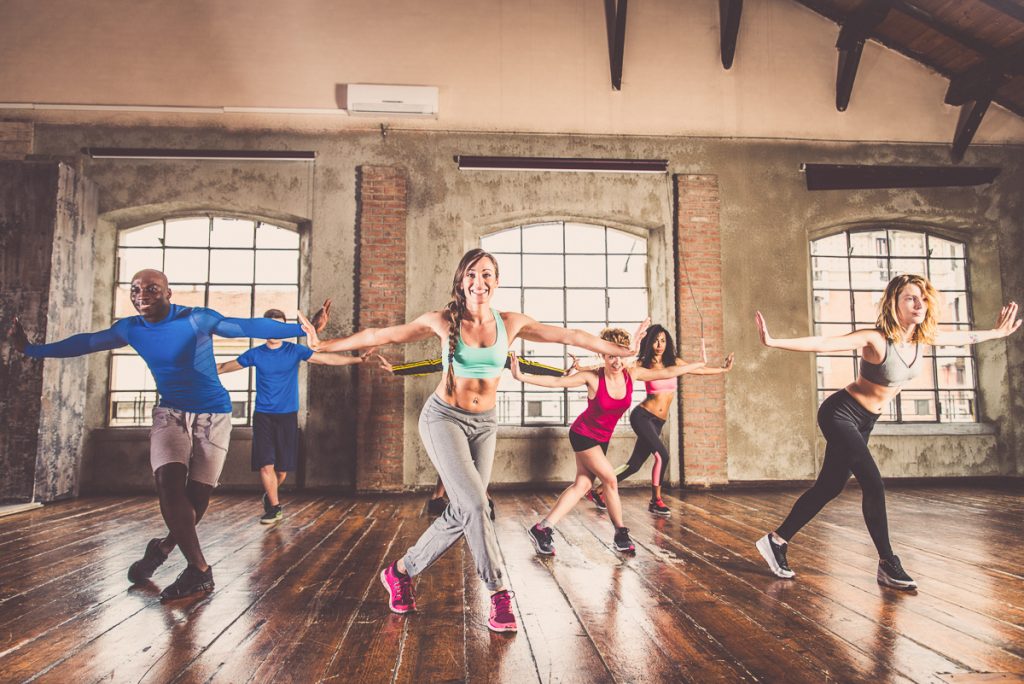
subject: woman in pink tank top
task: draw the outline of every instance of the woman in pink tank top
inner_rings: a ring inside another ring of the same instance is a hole
[[[648,381],[676,377],[703,367],[705,361],[657,370],[639,368],[627,371],[621,357],[602,355],[604,365],[600,369],[584,371],[565,377],[526,376],[520,371],[517,360],[513,357],[512,368],[513,376],[522,382],[550,388],[588,387],[588,406],[571,425],[569,439],[575,453],[576,476],[572,484],[564,490],[545,518],[527,530],[539,554],[553,555],[552,529],[593,486],[595,477],[605,482],[609,516],[615,526],[614,545],[616,550],[628,553],[634,551],[634,545],[624,524],[614,471],[606,455],[609,442],[618,421],[631,404],[633,380]],[[630,335],[623,330],[609,327],[601,332],[600,338],[630,348]]]

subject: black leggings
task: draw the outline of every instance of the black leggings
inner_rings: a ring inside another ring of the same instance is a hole
[[[827,441],[823,465],[815,484],[796,501],[788,517],[776,531],[779,536],[788,541],[830,501],[842,492],[851,472],[859,482],[862,492],[862,511],[869,533],[881,558],[889,558],[892,554],[888,531],[884,486],[878,468],[869,451],[867,442],[878,416],[860,405],[846,390],[839,390],[824,401],[818,412],[818,424]]]
[[[637,436],[637,441],[631,456],[624,469],[617,473],[617,481],[620,482],[638,471],[646,461],[650,455],[654,455],[656,460],[652,472],[652,486],[659,487],[666,476],[669,459],[668,449],[660,439],[660,433],[665,422],[639,405],[632,410],[630,417],[630,423]]]

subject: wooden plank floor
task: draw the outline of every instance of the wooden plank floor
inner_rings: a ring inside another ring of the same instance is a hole
[[[781,519],[800,492],[730,491],[669,496],[672,518],[660,519],[647,514],[645,491],[626,490],[624,509],[639,550],[628,559],[610,550],[610,521],[587,503],[558,525],[555,558],[538,558],[524,530],[554,501],[554,493],[498,493],[496,525],[520,622],[518,635],[495,635],[486,630],[488,599],[462,542],[417,580],[418,614],[391,615],[377,576],[382,565],[406,548],[428,524],[422,495],[365,497],[299,496],[287,501],[283,523],[259,526],[256,496],[218,495],[199,530],[218,585],[213,595],[161,605],[156,595],[184,566],[176,553],[148,585],[129,587],[124,571],[161,527],[157,501],[150,497],[80,499],[0,519],[0,682],[455,682],[792,682],[863,681],[928,682],[1024,681],[1024,497],[1020,488],[890,486],[887,493],[894,546],[921,589],[912,594],[882,588],[874,580],[876,557],[861,518],[859,489],[851,487],[800,534],[789,554],[797,579],[780,581],[768,573],[752,542]]]

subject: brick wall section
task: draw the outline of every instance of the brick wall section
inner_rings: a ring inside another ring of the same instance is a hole
[[[358,169],[357,194],[355,296],[355,330],[404,323],[406,312],[406,249],[407,181],[403,169],[384,166],[363,166]],[[403,486],[404,406],[404,382],[369,364],[358,366],[356,488],[360,491],[400,490]],[[392,347],[382,350],[393,363],[404,361],[402,347]]]
[[[0,160],[22,160],[32,153],[34,127],[32,123],[14,122],[0,122]]]
[[[676,233],[675,246],[676,296],[679,325],[677,340],[683,359],[690,360],[699,358],[701,320],[697,310],[703,315],[703,329],[710,363],[719,363],[723,357],[722,269],[719,210],[720,206],[718,178],[713,175],[676,175]],[[724,374],[711,376],[684,376],[679,406],[682,437],[683,484],[687,486],[709,486],[728,483]]]

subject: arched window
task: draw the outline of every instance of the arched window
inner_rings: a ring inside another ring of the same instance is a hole
[[[879,228],[847,231],[810,242],[813,297],[813,322],[816,335],[844,333],[856,328],[873,327],[877,316],[877,306],[886,285],[893,276],[908,273],[927,276],[940,292],[939,327],[945,330],[968,329],[972,324],[965,244],[925,232]],[[969,422],[977,420],[977,389],[974,357],[971,347],[924,347],[924,370],[918,378],[905,385],[898,398],[882,414],[881,420],[893,422]],[[854,380],[859,359],[856,353],[817,355],[818,402]]]
[[[194,216],[167,219],[119,231],[117,243],[118,266],[115,289],[114,320],[136,315],[129,297],[130,281],[135,273],[146,268],[160,269],[168,276],[174,304],[209,307],[228,317],[260,317],[269,308],[281,309],[292,321],[299,302],[299,235],[293,230],[263,222],[229,217]],[[112,351],[110,368],[108,424],[112,426],[150,425],[152,408],[158,400],[155,383],[144,362],[129,346]],[[221,375],[221,381],[231,394],[233,424],[250,424],[254,391],[252,369]],[[251,339],[229,339],[214,336],[214,350],[218,363],[234,358],[252,345]]]
[[[517,227],[482,237],[481,247],[494,255],[499,262],[500,286],[493,304],[499,310],[521,311],[541,322],[586,330],[595,334],[607,326],[621,327],[632,333],[648,313],[647,266],[647,244],[643,237],[602,226],[568,222],[551,222]],[[502,376],[498,394],[498,419],[501,424],[524,425],[568,425],[586,407],[586,390],[551,390],[517,383],[507,373]],[[552,366],[565,367],[570,362],[563,345],[519,341],[512,347],[523,356]],[[635,383],[634,395],[643,397],[643,383]],[[584,363],[596,363],[588,351],[570,350],[588,356]]]

